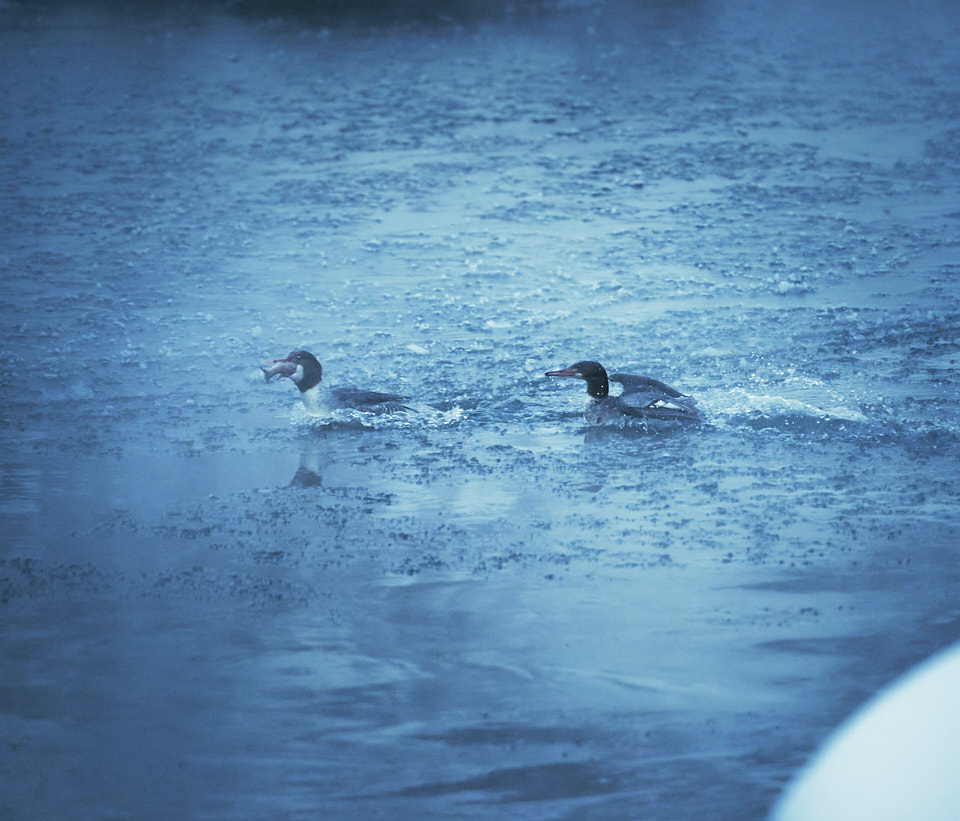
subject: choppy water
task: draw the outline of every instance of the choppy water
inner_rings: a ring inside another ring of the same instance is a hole
[[[2,421],[0,446],[1,812],[5,817],[334,818],[761,818],[782,786],[836,722],[909,664],[960,637],[956,371],[960,345],[960,102],[957,10],[953,4],[807,4],[778,10],[748,2],[573,6],[507,19],[369,27],[195,10],[174,16],[0,7]],[[582,425],[583,385],[542,375],[584,357],[663,379],[698,397],[703,425],[594,430]],[[302,345],[319,355],[328,381],[408,394],[418,412],[397,417],[307,419],[289,382],[265,384],[257,364]]]

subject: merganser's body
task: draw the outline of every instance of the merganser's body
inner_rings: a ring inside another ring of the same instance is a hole
[[[584,418],[589,424],[596,425],[610,424],[626,417],[665,420],[699,420],[699,415],[695,407],[695,400],[660,381],[649,377],[622,373],[615,373],[609,376],[601,364],[593,361],[581,361],[564,369],[546,372],[545,376],[568,377],[583,379],[587,384],[587,398],[584,408]],[[622,394],[615,396],[609,396],[609,380],[621,383],[623,387]]]
[[[322,377],[322,366],[313,354],[304,350],[295,350],[284,359],[272,360],[260,366],[268,382],[275,376],[290,378],[297,385],[304,408],[310,415],[319,416],[332,410],[349,409],[372,414],[381,414],[409,410],[404,404],[406,398],[399,395],[359,389],[351,387],[328,389],[321,387]]]

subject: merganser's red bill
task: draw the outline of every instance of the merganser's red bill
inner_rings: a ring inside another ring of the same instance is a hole
[[[578,377],[580,376],[574,365],[563,369],[553,371],[549,371],[544,374],[547,376],[562,377]]]

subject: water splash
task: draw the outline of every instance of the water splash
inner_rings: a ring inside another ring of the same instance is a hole
[[[290,411],[290,424],[299,429],[322,428],[393,430],[429,428],[433,429],[458,425],[467,417],[467,412],[458,406],[443,410],[419,403],[410,403],[410,411],[386,414],[372,414],[350,409],[334,409],[321,416],[310,415],[299,403]]]
[[[799,392],[771,386],[765,390],[762,386],[758,391],[749,391],[743,387],[707,392],[698,396],[698,403],[705,416],[714,421],[739,419],[743,417],[771,419],[786,418],[834,419],[847,422],[864,423],[870,421],[858,409],[848,406],[841,397],[829,395],[806,396]],[[815,389],[812,384],[808,393],[814,393]]]

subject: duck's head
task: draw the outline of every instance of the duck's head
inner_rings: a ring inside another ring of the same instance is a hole
[[[274,376],[290,378],[297,386],[302,393],[320,383],[322,378],[322,366],[313,354],[305,350],[294,350],[285,358],[264,363],[261,367],[268,382]]]
[[[605,398],[609,392],[609,385],[606,371],[600,363],[595,361],[579,361],[568,367],[563,369],[545,372],[546,376],[579,378],[587,382],[587,391],[590,396],[597,398]]]

